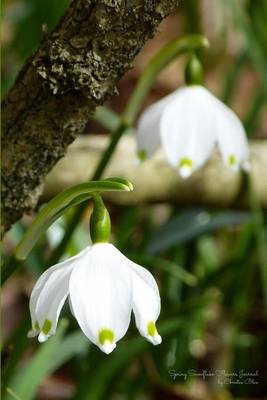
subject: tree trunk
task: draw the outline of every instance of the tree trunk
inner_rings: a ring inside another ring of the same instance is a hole
[[[178,0],[101,0],[74,0],[54,31],[49,36],[44,38],[37,52],[26,62],[13,87],[6,96],[2,106],[3,125],[2,132],[2,227],[4,232],[26,212],[31,211],[35,206],[42,189],[43,178],[55,164],[65,153],[68,146],[84,129],[90,114],[110,96],[116,93],[116,83],[131,66],[134,58],[143,45],[153,34],[160,21],[178,6]]]

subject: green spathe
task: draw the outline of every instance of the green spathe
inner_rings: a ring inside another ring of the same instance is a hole
[[[33,328],[34,328],[35,331],[39,331],[40,329],[40,327],[38,321],[36,321]]]
[[[106,191],[131,191],[133,188],[132,184],[128,181],[122,178],[109,178],[104,180],[84,182],[69,188],[60,193],[46,204],[38,214],[33,222],[17,246],[15,252],[15,258],[21,260],[25,259],[41,235],[45,233],[49,226],[54,222],[70,208],[93,197],[94,194]]]

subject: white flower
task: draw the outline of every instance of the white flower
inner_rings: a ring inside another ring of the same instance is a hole
[[[248,145],[244,129],[238,117],[224,104],[203,87],[199,85],[195,85],[179,89],[151,106],[143,113],[139,121],[137,130],[138,152],[140,160],[150,156],[162,145],[167,158],[171,165],[178,169],[184,179],[206,162],[216,144],[218,144],[225,163],[236,172],[241,167],[248,170]]]
[[[117,343],[125,334],[130,323],[131,311],[133,309],[138,330],[144,337],[155,345],[161,343],[161,338],[158,333],[155,324],[160,312],[160,297],[156,282],[150,272],[129,260],[110,243],[97,243],[88,247],[77,255],[46,270],[38,280],[32,292],[30,300],[30,310],[32,322],[32,330],[28,333],[29,338],[38,335],[39,342],[43,342],[55,333],[60,312],[68,295],[72,312],[85,335],[103,351],[108,354],[115,349]]]

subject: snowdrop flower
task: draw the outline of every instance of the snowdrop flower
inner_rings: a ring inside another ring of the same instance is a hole
[[[248,146],[245,131],[240,121],[233,111],[220,101],[201,85],[194,85],[181,88],[152,105],[142,114],[137,127],[137,142],[139,159],[143,160],[152,156],[161,145],[171,166],[176,167],[183,178],[187,178],[197,169],[204,165],[217,143],[226,165],[234,171],[238,171],[240,167],[246,170],[248,169]]]
[[[38,280],[32,292],[30,299],[30,309],[32,324],[32,328],[28,335],[29,337],[38,336],[40,342],[46,341],[50,336],[55,334],[60,313],[67,297],[69,297],[70,308],[84,334],[96,345],[107,354],[113,351],[117,343],[125,334],[130,323],[131,311],[133,310],[137,327],[139,331],[147,340],[156,345],[161,343],[161,338],[157,331],[155,324],[160,312],[160,297],[156,282],[150,272],[126,258],[122,253],[105,239],[109,236],[110,224],[109,217],[106,209],[95,203],[93,216],[91,218],[91,234],[93,245],[89,246],[77,255],[50,268],[44,272]]]

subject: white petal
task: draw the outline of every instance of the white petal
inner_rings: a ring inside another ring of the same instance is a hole
[[[132,302],[132,275],[125,261],[124,257],[113,245],[106,243],[98,243],[93,245],[83,261],[78,267],[73,270],[70,280],[70,295],[73,312],[81,328],[87,337],[103,351],[108,353],[115,348],[115,343],[124,336],[129,326]]]
[[[217,110],[216,129],[217,137],[219,148],[222,154],[225,164],[236,172],[241,166],[244,170],[248,170],[249,160],[248,162],[249,154],[249,150],[248,143],[245,131],[243,125],[239,119],[232,110],[225,105],[217,99]]]
[[[140,333],[155,345],[161,343],[161,338],[156,329],[155,324],[160,312],[160,297],[157,284],[151,273],[147,270],[139,265],[132,262],[128,259],[128,263],[132,270],[133,274],[133,309],[137,327]]]
[[[100,346],[101,350],[107,354],[109,354],[116,348],[116,344],[114,343],[110,343],[109,341],[105,341],[107,342],[104,342],[104,344]]]
[[[159,147],[161,142],[160,133],[160,121],[162,113],[165,108],[173,98],[176,92],[174,92],[157,102],[153,104],[144,111],[140,118],[138,122],[137,129],[137,139],[138,153],[141,160],[147,158],[151,157]]]
[[[48,338],[55,333],[59,316],[64,303],[69,291],[69,280],[72,269],[75,265],[73,264],[63,267],[54,271],[49,278],[43,288],[37,301],[36,312],[37,320],[41,329],[38,339],[41,342],[45,341]]]
[[[68,298],[69,307],[72,315],[74,316],[73,306],[72,305],[70,295]]]
[[[40,276],[33,289],[30,299],[30,310],[32,322],[32,330],[28,333],[28,337],[36,336],[46,323],[45,332],[41,332],[39,336],[39,341],[43,341],[50,336],[55,333],[59,315],[69,290],[68,286],[70,274],[73,268],[79,260],[89,250],[87,248],[75,256],[67,260],[53,266],[48,269]]]
[[[182,164],[179,168],[179,172],[182,178],[186,179],[187,178],[192,174],[193,170],[192,171],[192,166],[188,165],[183,165],[183,161],[182,160]]]
[[[174,167],[179,168],[182,177],[187,177],[195,170],[203,165],[207,160],[215,144],[216,139],[214,125],[216,116],[212,109],[218,105],[214,101],[214,97],[204,88],[200,86],[193,86],[177,90],[175,95],[163,112],[160,124],[160,131],[163,147],[167,158]]]

